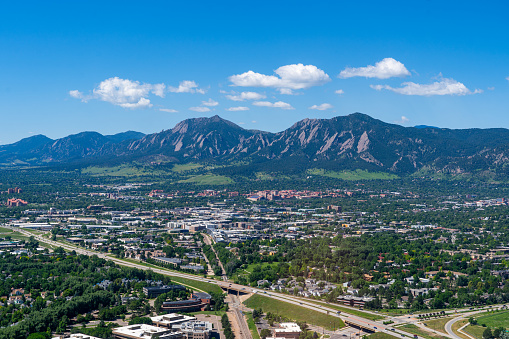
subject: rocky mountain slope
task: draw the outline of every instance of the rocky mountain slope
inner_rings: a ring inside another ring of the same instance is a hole
[[[52,140],[43,136],[35,136],[11,145],[0,146],[0,164],[29,164],[33,165],[67,163],[91,159],[98,163],[110,161],[114,159],[122,161],[161,161],[184,162],[209,161],[227,163],[255,164],[270,167],[275,164],[280,167],[286,164],[298,164],[303,169],[317,167],[337,170],[357,168],[398,173],[412,173],[424,168],[431,171],[459,173],[491,170],[503,171],[509,161],[509,129],[473,129],[455,130],[424,126],[408,127],[386,123],[363,114],[357,113],[328,119],[303,119],[282,132],[274,133],[245,129],[219,117],[187,119],[177,124],[174,128],[145,136],[135,132],[128,132],[114,136],[106,136],[93,132],[85,132],[56,140]]]

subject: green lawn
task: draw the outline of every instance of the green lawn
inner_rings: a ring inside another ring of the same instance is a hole
[[[509,326],[509,311],[500,311],[502,312],[497,312],[477,318],[478,324],[483,325],[484,323],[487,327],[496,328],[501,327],[508,328]]]
[[[7,228],[1,227],[0,228],[0,233],[11,233],[12,231],[12,230]]]
[[[373,320],[380,320],[385,318],[386,317],[382,316],[365,312],[358,310],[352,309],[338,305],[339,304],[328,303],[316,301],[312,299],[302,299],[308,302],[330,308],[335,309],[342,312],[358,316],[368,319]],[[282,293],[281,297],[285,297],[284,293],[283,295]]]
[[[408,324],[398,327],[398,328],[402,330],[413,334],[417,334],[419,336],[429,339],[448,339],[448,337],[442,336],[442,335],[426,331],[413,324]]]
[[[251,312],[246,312],[248,313],[244,313],[246,317],[248,326],[252,335],[253,339],[260,339],[260,336],[257,328],[253,318]]]
[[[355,180],[386,180],[397,179],[400,177],[398,175],[382,172],[371,172],[364,170],[358,169],[354,171],[343,171],[339,172],[315,168],[308,170],[308,174],[323,176],[337,179],[357,181]]]
[[[422,322],[425,324],[431,329],[434,330],[447,334],[446,330],[445,329],[445,324],[453,318],[450,317],[445,317],[443,318],[435,319]]]
[[[246,306],[253,309],[257,309],[261,308],[264,313],[270,312],[290,319],[295,321],[304,322],[325,328],[331,330],[341,328],[345,326],[342,320],[336,317],[312,310],[303,307],[255,294],[244,302]]]
[[[222,293],[223,291],[222,290],[219,286],[202,281],[197,281],[185,278],[179,277],[170,276],[172,281],[188,285],[204,291],[210,293],[214,292],[218,293]]]
[[[476,338],[481,339],[484,337],[482,335],[486,328],[476,325],[469,325],[462,330],[467,333]]]
[[[209,174],[202,174],[204,175],[199,175],[193,176],[187,179],[178,181],[180,183],[189,183],[199,185],[224,185],[228,184],[233,183],[233,180],[228,177],[219,175]]]
[[[382,332],[378,332],[371,334],[365,337],[367,338],[372,339],[393,339],[398,337]]]

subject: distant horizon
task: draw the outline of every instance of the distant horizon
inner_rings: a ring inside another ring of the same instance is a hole
[[[88,130],[109,134],[130,130],[151,133],[186,119],[217,114],[245,128],[276,132],[303,118],[329,118],[357,111],[368,112],[374,118],[404,126],[428,125],[454,129],[477,128],[509,128],[509,41],[507,37],[509,3],[501,1],[483,5],[476,1],[410,3],[398,0],[388,4],[375,1],[336,3],[318,1],[313,4],[259,1],[256,6],[245,3],[213,3],[202,1],[187,3],[149,2],[141,6],[136,2],[100,2],[92,0],[85,6],[79,3],[43,3],[35,1],[6,3],[0,17],[0,114],[4,122],[0,131],[0,144],[9,144],[38,133],[56,138]]]
[[[258,131],[276,134],[284,131],[294,125],[294,124],[307,119],[312,120],[328,120],[340,117],[346,117],[355,114],[360,114],[368,116],[373,119],[378,120],[391,125],[400,125],[396,123],[384,121],[376,118],[368,114],[359,112],[354,112],[349,114],[336,116],[328,118],[306,118],[298,120],[292,123],[287,127],[281,130],[275,132],[253,128],[246,128],[241,125],[239,125],[232,121],[224,118],[217,114],[210,116],[205,116],[189,118],[184,119],[178,122],[174,125],[168,128],[162,130],[146,133],[141,131],[131,130],[122,131],[110,134],[108,133],[102,133],[96,130],[86,130],[58,137],[53,138],[41,133],[22,138],[11,143],[5,144],[0,144],[2,146],[10,145],[25,139],[28,139],[33,137],[42,136],[46,137],[54,141],[70,136],[85,133],[98,133],[105,137],[109,137],[130,132],[142,133],[146,136],[159,133],[163,131],[170,130],[178,124],[183,121],[191,119],[210,118],[217,116],[222,119],[233,123],[239,127],[248,130]],[[470,128],[448,128],[437,126],[424,125],[406,126],[400,126],[406,128],[431,128],[451,130],[460,130],[479,129],[483,130],[496,129],[504,129],[509,130],[509,128],[504,127]]]

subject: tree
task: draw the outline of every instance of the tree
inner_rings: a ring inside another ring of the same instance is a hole
[[[262,329],[260,332],[260,336],[262,339],[266,339],[267,337],[271,336],[271,331],[268,329]]]
[[[489,339],[493,337],[493,334],[490,328],[486,328],[486,330],[484,330],[483,335],[483,339]]]

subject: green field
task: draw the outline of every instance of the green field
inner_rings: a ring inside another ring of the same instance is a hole
[[[474,337],[478,339],[482,339],[483,337],[483,332],[487,329],[483,327],[476,325],[469,325],[463,329],[464,332],[469,334]]]
[[[205,282],[201,281],[197,281],[185,278],[179,277],[170,276],[171,280],[175,282],[185,284],[191,286],[209,293],[215,292],[217,293],[221,293],[223,292],[221,288],[219,286]]]
[[[247,323],[253,338],[254,339],[260,339],[260,336],[257,328],[255,323],[251,312],[247,312],[246,311],[245,316],[247,320]]]
[[[14,232],[10,229],[2,227],[0,227],[0,233],[11,233]]]
[[[290,319],[294,321],[304,322],[325,328],[331,330],[341,328],[345,326],[342,320],[336,317],[305,308],[303,307],[255,294],[245,301],[244,304],[248,307],[254,309],[262,309],[264,313],[270,312]]]
[[[161,175],[166,173],[152,169],[146,169],[142,167],[127,165],[119,165],[121,166],[108,167],[104,167],[94,166],[83,169],[81,173],[96,176],[106,176],[121,177],[142,176],[146,176]]]
[[[437,333],[429,332],[424,330],[413,324],[408,324],[398,327],[400,329],[407,332],[429,339],[448,339],[448,337],[443,336]]]
[[[372,339],[394,339],[398,337],[382,332],[378,332],[371,334],[365,337],[367,338]]]
[[[365,312],[358,310],[352,309],[335,304],[315,301],[311,299],[302,299],[307,302],[323,306],[337,310],[346,313],[353,315],[359,316],[367,319],[374,320],[380,320],[385,318],[386,317],[382,316]],[[281,297],[285,297],[284,293],[283,295],[282,293]]]
[[[328,177],[338,179],[355,181],[358,180],[390,180],[400,178],[397,175],[383,172],[371,172],[364,170],[358,169],[354,171],[343,171],[339,172],[315,168],[308,170],[308,174]]]
[[[422,322],[425,324],[431,329],[434,330],[447,334],[447,333],[445,329],[445,324],[453,318],[450,317],[445,317],[443,318],[435,319]]]
[[[193,163],[189,163],[185,164],[176,164],[172,167],[172,171],[178,173],[180,173],[193,170],[198,169],[203,167],[204,166],[199,164]]]
[[[485,325],[488,327],[492,328],[496,328],[500,327],[509,328],[509,311],[501,311],[503,312],[498,312],[488,315],[482,316],[478,318],[476,318],[478,322],[479,325]]]
[[[178,181],[180,183],[189,183],[199,185],[224,185],[228,184],[233,183],[233,180],[228,177],[219,175],[209,174],[202,174],[204,175],[199,175],[193,176],[187,179]]]

